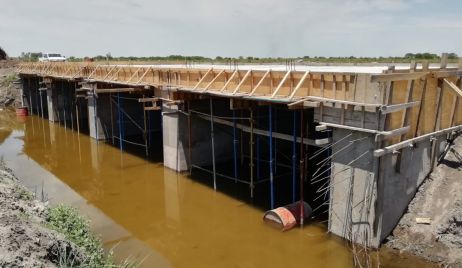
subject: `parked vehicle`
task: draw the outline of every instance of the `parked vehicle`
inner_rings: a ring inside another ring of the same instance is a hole
[[[39,62],[64,62],[66,61],[66,57],[62,56],[61,54],[45,53],[39,58]]]

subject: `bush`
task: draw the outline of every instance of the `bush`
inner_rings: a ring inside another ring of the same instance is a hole
[[[81,248],[87,254],[87,259],[85,262],[84,267],[138,267],[136,264],[126,261],[122,264],[118,265],[115,264],[112,257],[112,251],[107,254],[105,254],[100,238],[98,238],[91,232],[89,222],[86,218],[82,217],[75,208],[64,205],[60,205],[48,209],[46,220],[49,226],[53,229],[63,234],[71,241]]]

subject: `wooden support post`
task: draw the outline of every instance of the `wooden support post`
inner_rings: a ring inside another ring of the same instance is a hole
[[[250,108],[250,140],[249,144],[250,148],[250,188],[251,198],[255,197],[254,196],[254,159],[253,155],[254,139],[254,124],[253,119],[254,121],[253,114],[253,110],[254,109]]]

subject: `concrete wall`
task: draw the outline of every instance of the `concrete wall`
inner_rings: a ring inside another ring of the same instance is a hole
[[[375,159],[373,155],[374,145],[374,136],[358,132],[354,132],[341,129],[334,129],[333,134],[333,142],[339,142],[332,147],[331,193],[330,197],[329,220],[329,231],[344,238],[361,243],[366,242],[370,245],[376,245],[378,240],[377,237],[375,202],[377,198],[377,176],[375,170]]]
[[[432,143],[429,139],[418,143],[414,148],[406,148],[401,151],[400,161],[396,161],[400,158],[398,154],[387,154],[380,159],[380,176],[383,181],[382,214],[382,223],[380,240],[385,239],[392,231],[402,216],[406,211],[408,205],[415,195],[418,188],[431,171]],[[440,136],[435,142],[435,154],[436,158],[442,151],[446,143],[445,136]]]

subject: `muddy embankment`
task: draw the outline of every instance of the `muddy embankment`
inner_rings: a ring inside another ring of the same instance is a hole
[[[15,72],[15,68],[18,62],[14,60],[0,60],[0,108],[9,107],[17,107],[21,106],[21,97],[20,84],[14,83],[17,79]]]
[[[46,216],[46,204],[39,200],[35,199],[35,195],[25,188],[21,186],[18,180],[0,159],[0,267],[54,267],[60,265],[60,252],[64,251],[71,252],[81,252],[76,245],[66,239],[64,235],[52,230],[47,227]],[[82,260],[84,256],[76,256],[76,263],[78,263],[78,259]]]
[[[435,168],[433,173],[426,179],[420,188],[415,197],[408,207],[408,211],[404,215],[386,243],[386,246],[419,256],[431,261],[439,264],[443,267],[462,267],[462,137],[459,137],[452,148],[447,154],[442,162]]]

